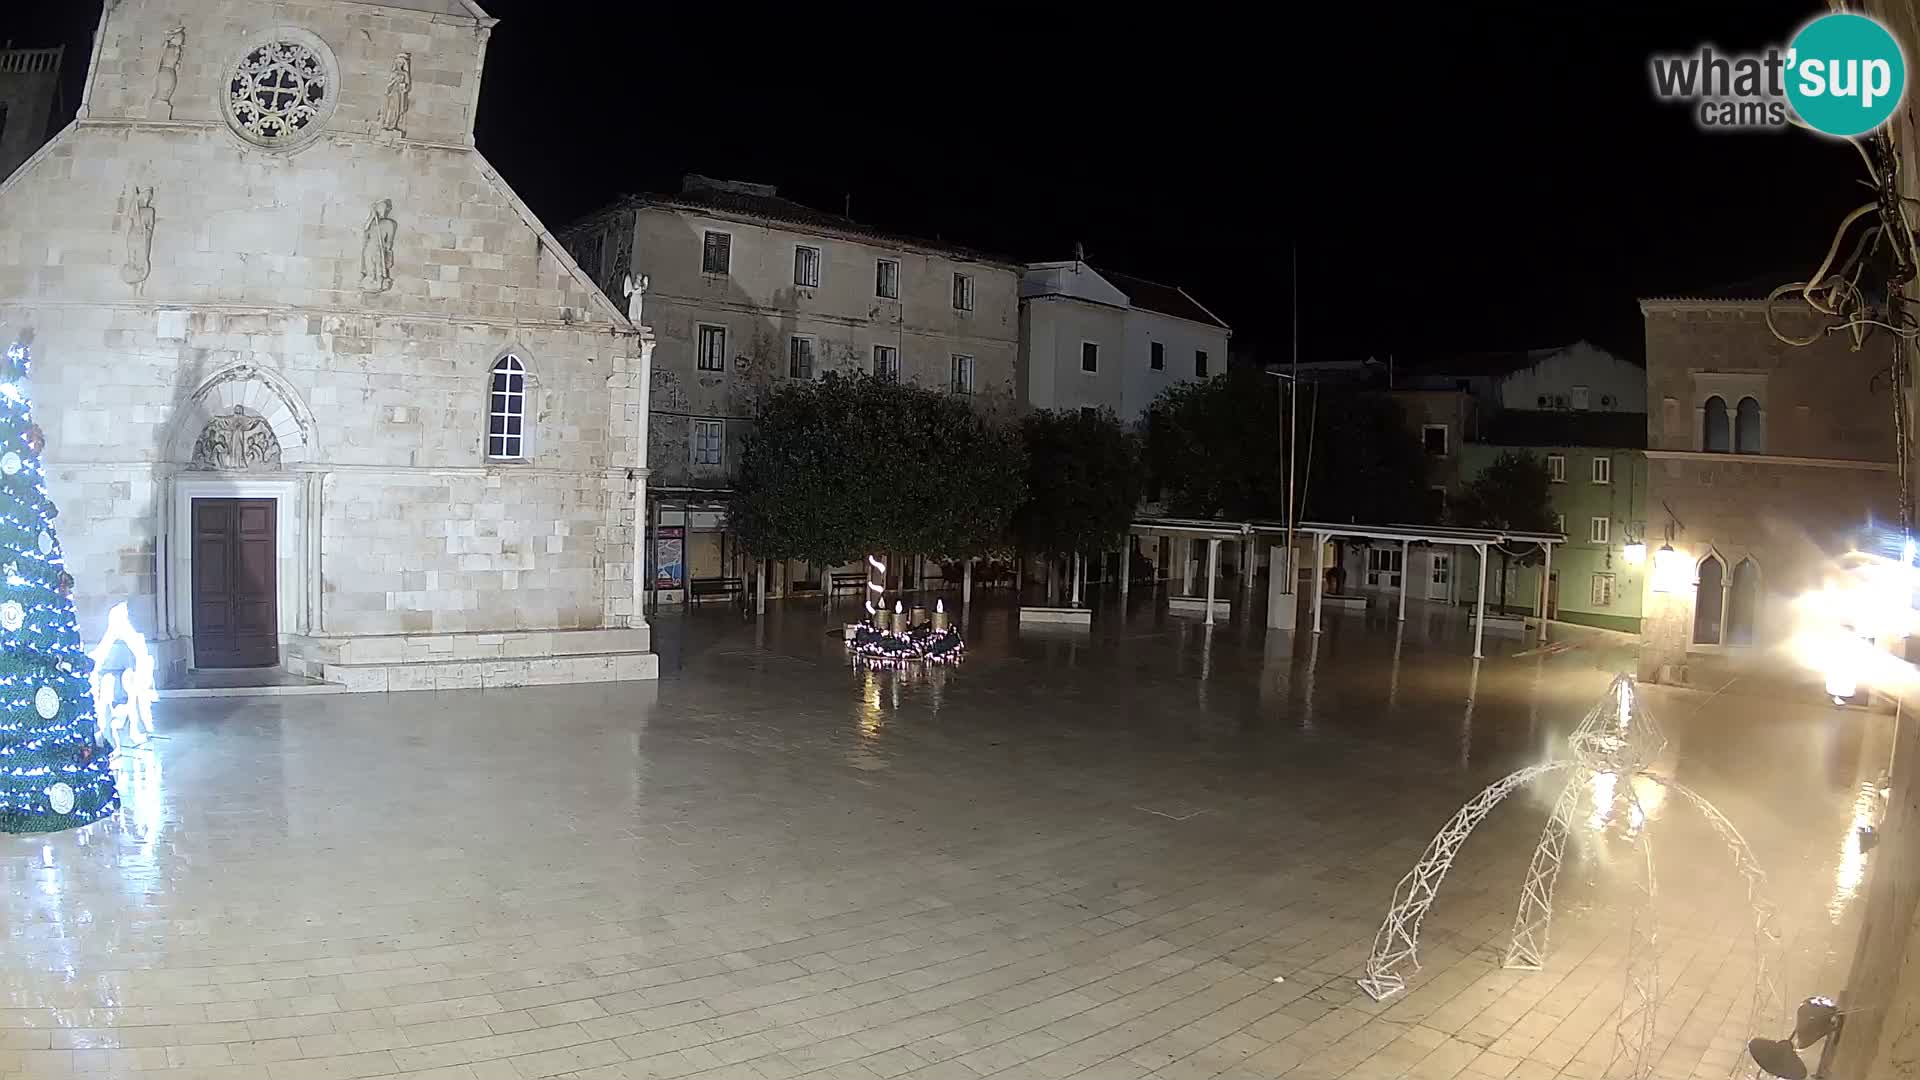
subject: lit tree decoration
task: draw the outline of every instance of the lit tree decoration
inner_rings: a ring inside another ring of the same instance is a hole
[[[96,752],[92,697],[86,674],[92,664],[80,640],[59,542],[52,523],[57,513],[46,490],[39,450],[45,439],[31,418],[27,389],[32,359],[25,344],[13,344],[0,362],[0,689],[0,832],[47,832],[85,825],[115,812],[119,800],[106,754]]]
[[[1569,773],[1530,862],[1504,965],[1510,969],[1541,970],[1547,949],[1554,889],[1576,813],[1590,789],[1596,806],[1587,824],[1599,831],[1615,818],[1615,805],[1625,803],[1628,835],[1639,853],[1644,873],[1630,927],[1626,961],[1626,990],[1615,1030],[1615,1050],[1604,1075],[1639,1080],[1649,1077],[1657,1048],[1654,1025],[1661,1001],[1654,907],[1656,892],[1653,855],[1635,779],[1676,794],[1704,817],[1726,847],[1736,873],[1743,878],[1751,910],[1757,979],[1746,1030],[1759,1030],[1767,1012],[1785,1013],[1779,984],[1781,938],[1765,890],[1765,876],[1744,839],[1717,808],[1685,784],[1649,770],[1666,745],[1664,733],[1639,698],[1632,679],[1623,672],[1568,738],[1571,757],[1528,766],[1494,782],[1461,807],[1433,838],[1415,867],[1399,882],[1358,984],[1374,1001],[1385,1001],[1405,991],[1405,965],[1418,970],[1419,928],[1461,846],[1490,811],[1515,790],[1547,774]],[[1747,1075],[1752,1067],[1736,1060],[1729,1075]]]
[[[884,598],[885,563],[871,554],[867,559],[869,567],[868,597],[865,603],[868,618],[857,626],[848,644],[858,659],[868,662],[891,666],[900,666],[916,661],[955,663],[963,656],[964,643],[957,628],[951,625],[942,600],[938,601],[930,622],[912,627],[903,604],[897,600],[891,613],[886,609]]]
[[[153,732],[152,706],[158,697],[155,687],[154,661],[144,638],[132,627],[126,604],[122,601],[111,610],[106,633],[90,654],[93,665],[90,683],[96,721],[95,740],[98,745],[111,745],[117,753],[124,745],[141,746]],[[115,665],[115,647],[123,649],[129,660],[125,665]],[[123,741],[122,726],[126,729]]]

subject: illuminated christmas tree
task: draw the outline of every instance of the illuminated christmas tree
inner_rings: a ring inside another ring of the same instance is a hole
[[[80,640],[71,596],[73,579],[66,571],[52,521],[57,514],[45,486],[40,457],[45,437],[30,413],[27,394],[31,360],[27,346],[14,344],[0,361],[0,833],[45,832],[86,825],[117,810],[118,798],[107,755],[97,747],[88,673],[92,663]]]

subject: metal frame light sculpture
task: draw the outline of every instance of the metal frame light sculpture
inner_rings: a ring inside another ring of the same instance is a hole
[[[1503,967],[1539,971],[1548,948],[1554,890],[1576,814],[1589,787],[1596,791],[1595,828],[1603,828],[1618,803],[1627,804],[1630,838],[1639,851],[1644,869],[1631,919],[1626,964],[1626,991],[1616,1029],[1616,1045],[1606,1076],[1640,1079],[1651,1075],[1656,1016],[1660,1003],[1655,908],[1657,893],[1653,856],[1634,780],[1641,779],[1678,794],[1703,816],[1729,850],[1752,909],[1757,971],[1750,1018],[1758,1029],[1765,1009],[1785,1012],[1777,980],[1781,942],[1773,906],[1764,896],[1765,876],[1740,833],[1705,797],[1673,779],[1648,771],[1667,743],[1663,731],[1638,697],[1631,677],[1622,672],[1568,738],[1571,757],[1528,766],[1493,782],[1462,806],[1433,838],[1412,870],[1398,882],[1390,908],[1377,933],[1359,985],[1374,1001],[1386,1001],[1406,990],[1405,964],[1418,971],[1419,928],[1458,852],[1477,825],[1510,793],[1545,775],[1571,771],[1536,845],[1520,894],[1520,901]],[[1747,1068],[1736,1063],[1729,1075],[1739,1075]]]
[[[94,665],[90,680],[96,720],[96,743],[111,745],[116,753],[123,747],[122,726],[126,728],[125,745],[140,746],[153,734],[152,705],[158,700],[154,674],[154,660],[145,640],[132,626],[126,605],[123,601],[111,609],[105,634],[89,655]],[[103,669],[116,645],[124,646],[132,656],[133,665],[116,671]],[[125,700],[116,704],[116,698],[123,696]]]

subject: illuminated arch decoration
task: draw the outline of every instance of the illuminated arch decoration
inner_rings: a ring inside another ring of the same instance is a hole
[[[132,627],[126,604],[122,602],[114,606],[109,615],[106,633],[89,654],[94,664],[90,679],[96,722],[96,744],[112,746],[116,754],[125,746],[143,746],[153,734],[152,706],[158,699],[154,674],[154,661],[144,638]],[[116,669],[107,668],[117,646],[125,648],[132,659],[127,666]]]
[[[1778,982],[1782,946],[1772,903],[1765,897],[1765,875],[1736,827],[1703,796],[1675,780],[1648,770],[1667,744],[1663,731],[1638,698],[1632,678],[1621,673],[1569,737],[1570,758],[1532,765],[1497,780],[1463,805],[1433,838],[1412,870],[1399,882],[1358,984],[1374,1001],[1386,1001],[1406,990],[1405,964],[1417,972],[1419,928],[1461,846],[1490,811],[1514,791],[1547,774],[1569,774],[1537,844],[1526,874],[1504,967],[1539,971],[1548,947],[1554,889],[1576,812],[1590,786],[1596,792],[1595,827],[1602,827],[1623,802],[1644,872],[1630,926],[1626,963],[1626,992],[1617,1022],[1614,1052],[1605,1076],[1642,1080],[1651,1076],[1660,996],[1655,910],[1657,895],[1654,859],[1634,781],[1639,778],[1676,793],[1703,816],[1729,850],[1735,871],[1742,877],[1752,912],[1757,977],[1748,1030],[1761,1030],[1786,1012]],[[1744,1075],[1752,1069],[1744,1060],[1736,1062],[1729,1075]]]

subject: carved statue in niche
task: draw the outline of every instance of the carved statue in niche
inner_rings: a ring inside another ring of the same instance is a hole
[[[134,205],[129,214],[126,230],[126,252],[121,273],[124,282],[136,285],[146,280],[151,271],[151,246],[157,217],[153,208],[154,188],[149,186],[134,188]]]
[[[409,52],[401,52],[396,56],[377,123],[376,134],[386,135],[393,142],[405,134],[402,128],[410,102],[411,77]]]
[[[391,215],[392,204],[390,199],[380,199],[373,202],[371,213],[363,234],[360,288],[369,293],[383,293],[393,285],[391,275],[397,226]]]
[[[630,322],[637,327],[642,325],[644,296],[649,286],[649,279],[647,275],[642,275],[636,280],[629,274],[624,274],[622,290],[628,304],[627,313]]]
[[[176,26],[168,34],[164,41],[153,94],[149,102],[148,113],[150,118],[171,119],[173,114],[172,98],[178,84],[178,70],[184,44],[185,30],[184,26]]]
[[[282,460],[280,445],[272,429],[262,417],[247,412],[243,406],[235,406],[232,415],[216,415],[208,421],[193,449],[190,467],[197,470],[244,470],[279,469]]]

